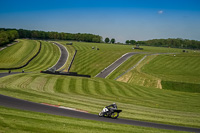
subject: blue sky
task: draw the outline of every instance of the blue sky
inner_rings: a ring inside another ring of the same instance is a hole
[[[200,40],[200,0],[53,0],[12,0],[8,1],[4,0],[0,0],[0,27],[5,28],[20,28],[34,30],[55,31],[73,33],[91,33],[100,35],[104,37],[115,38],[117,42],[125,42],[125,40],[143,40],[165,38],[179,38]]]

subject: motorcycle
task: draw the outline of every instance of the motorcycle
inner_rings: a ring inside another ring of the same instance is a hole
[[[108,110],[110,109],[106,108],[103,108],[103,109],[99,114],[98,116],[101,117],[106,117],[114,119],[118,118],[120,112],[122,112],[122,110],[113,110],[112,112]]]

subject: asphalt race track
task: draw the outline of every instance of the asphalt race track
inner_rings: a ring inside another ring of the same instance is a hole
[[[113,71],[117,68],[124,62],[129,58],[134,55],[139,53],[132,52],[130,53],[128,53],[124,55],[113,63],[98,74],[97,73],[96,77],[105,78]]]
[[[60,48],[61,54],[60,58],[56,64],[52,67],[50,68],[53,69],[58,70],[60,68],[66,63],[68,57],[68,53],[65,47],[62,45],[55,42],[53,43],[58,46]]]
[[[0,78],[6,76],[16,74],[21,73],[19,72],[12,72],[11,70],[11,73],[7,73],[3,72],[5,73],[0,73]]]
[[[72,110],[65,109],[47,105],[31,102],[23,100],[10,97],[6,96],[0,94],[0,105],[2,106],[19,109],[24,110],[33,111],[38,112],[45,113],[62,116],[73,117],[77,118],[93,120],[107,122],[122,124],[125,124],[139,126],[150,127],[164,129],[174,130],[183,131],[196,132],[200,132],[200,129],[196,128],[185,127],[179,126],[168,125],[164,124],[160,124],[148,122],[132,120],[122,119],[119,118],[117,119],[106,118],[102,117],[98,117],[98,115],[81,112]]]

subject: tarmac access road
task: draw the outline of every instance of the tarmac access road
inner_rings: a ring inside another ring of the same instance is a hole
[[[130,53],[125,54],[113,63],[98,74],[97,73],[96,77],[105,78],[116,69],[124,62],[132,56],[139,53],[133,52],[132,52]]]
[[[56,107],[38,103],[36,103],[15,98],[3,95],[0,94],[0,106],[24,110],[45,113],[62,116],[72,117],[77,118],[86,119],[98,121],[108,122],[121,124],[125,124],[139,126],[156,128],[163,129],[173,130],[182,131],[195,132],[200,133],[200,128],[195,128],[179,126],[169,125],[165,124],[161,124],[149,122],[140,121],[124,119],[119,118],[117,119],[106,118],[102,117],[98,117],[98,115],[81,112],[73,110]]]

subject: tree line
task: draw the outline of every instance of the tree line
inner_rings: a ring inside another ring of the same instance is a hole
[[[19,35],[17,31],[15,30],[10,30],[6,31],[4,30],[0,30],[0,46],[7,44],[11,42],[12,42],[19,37]]]
[[[13,30],[17,31],[19,35],[19,38],[23,38],[38,39],[51,39],[68,40],[80,41],[89,42],[93,42],[98,43],[102,42],[102,37],[98,35],[83,33],[79,33],[71,34],[73,33],[68,33],[60,32],[62,33],[56,32],[49,32],[34,30],[17,29],[9,29],[1,28],[0,30],[8,31]]]
[[[167,39],[155,39],[144,41],[142,41],[128,40],[124,43],[129,44],[137,44],[147,46],[165,47],[178,48],[193,49],[200,49],[200,41],[194,40],[185,39],[179,38],[169,38]]]
[[[89,42],[93,42],[98,43],[103,42],[101,36],[92,34],[83,33],[79,33],[71,34],[73,33],[68,33],[60,32],[62,33],[56,32],[49,32],[34,30],[14,29],[12,29],[0,28],[0,46],[11,42],[18,38],[22,38],[39,39],[50,39],[69,40],[80,41]],[[178,38],[177,39],[171,38],[167,38],[169,39],[155,39],[144,41],[127,40],[126,39],[125,44],[129,45],[130,44],[134,45],[136,44],[148,46],[167,47],[177,48],[196,49],[200,49],[200,41],[195,40],[191,40]],[[103,41],[106,43],[112,43],[114,44],[116,42],[114,38],[110,39],[108,37]]]

